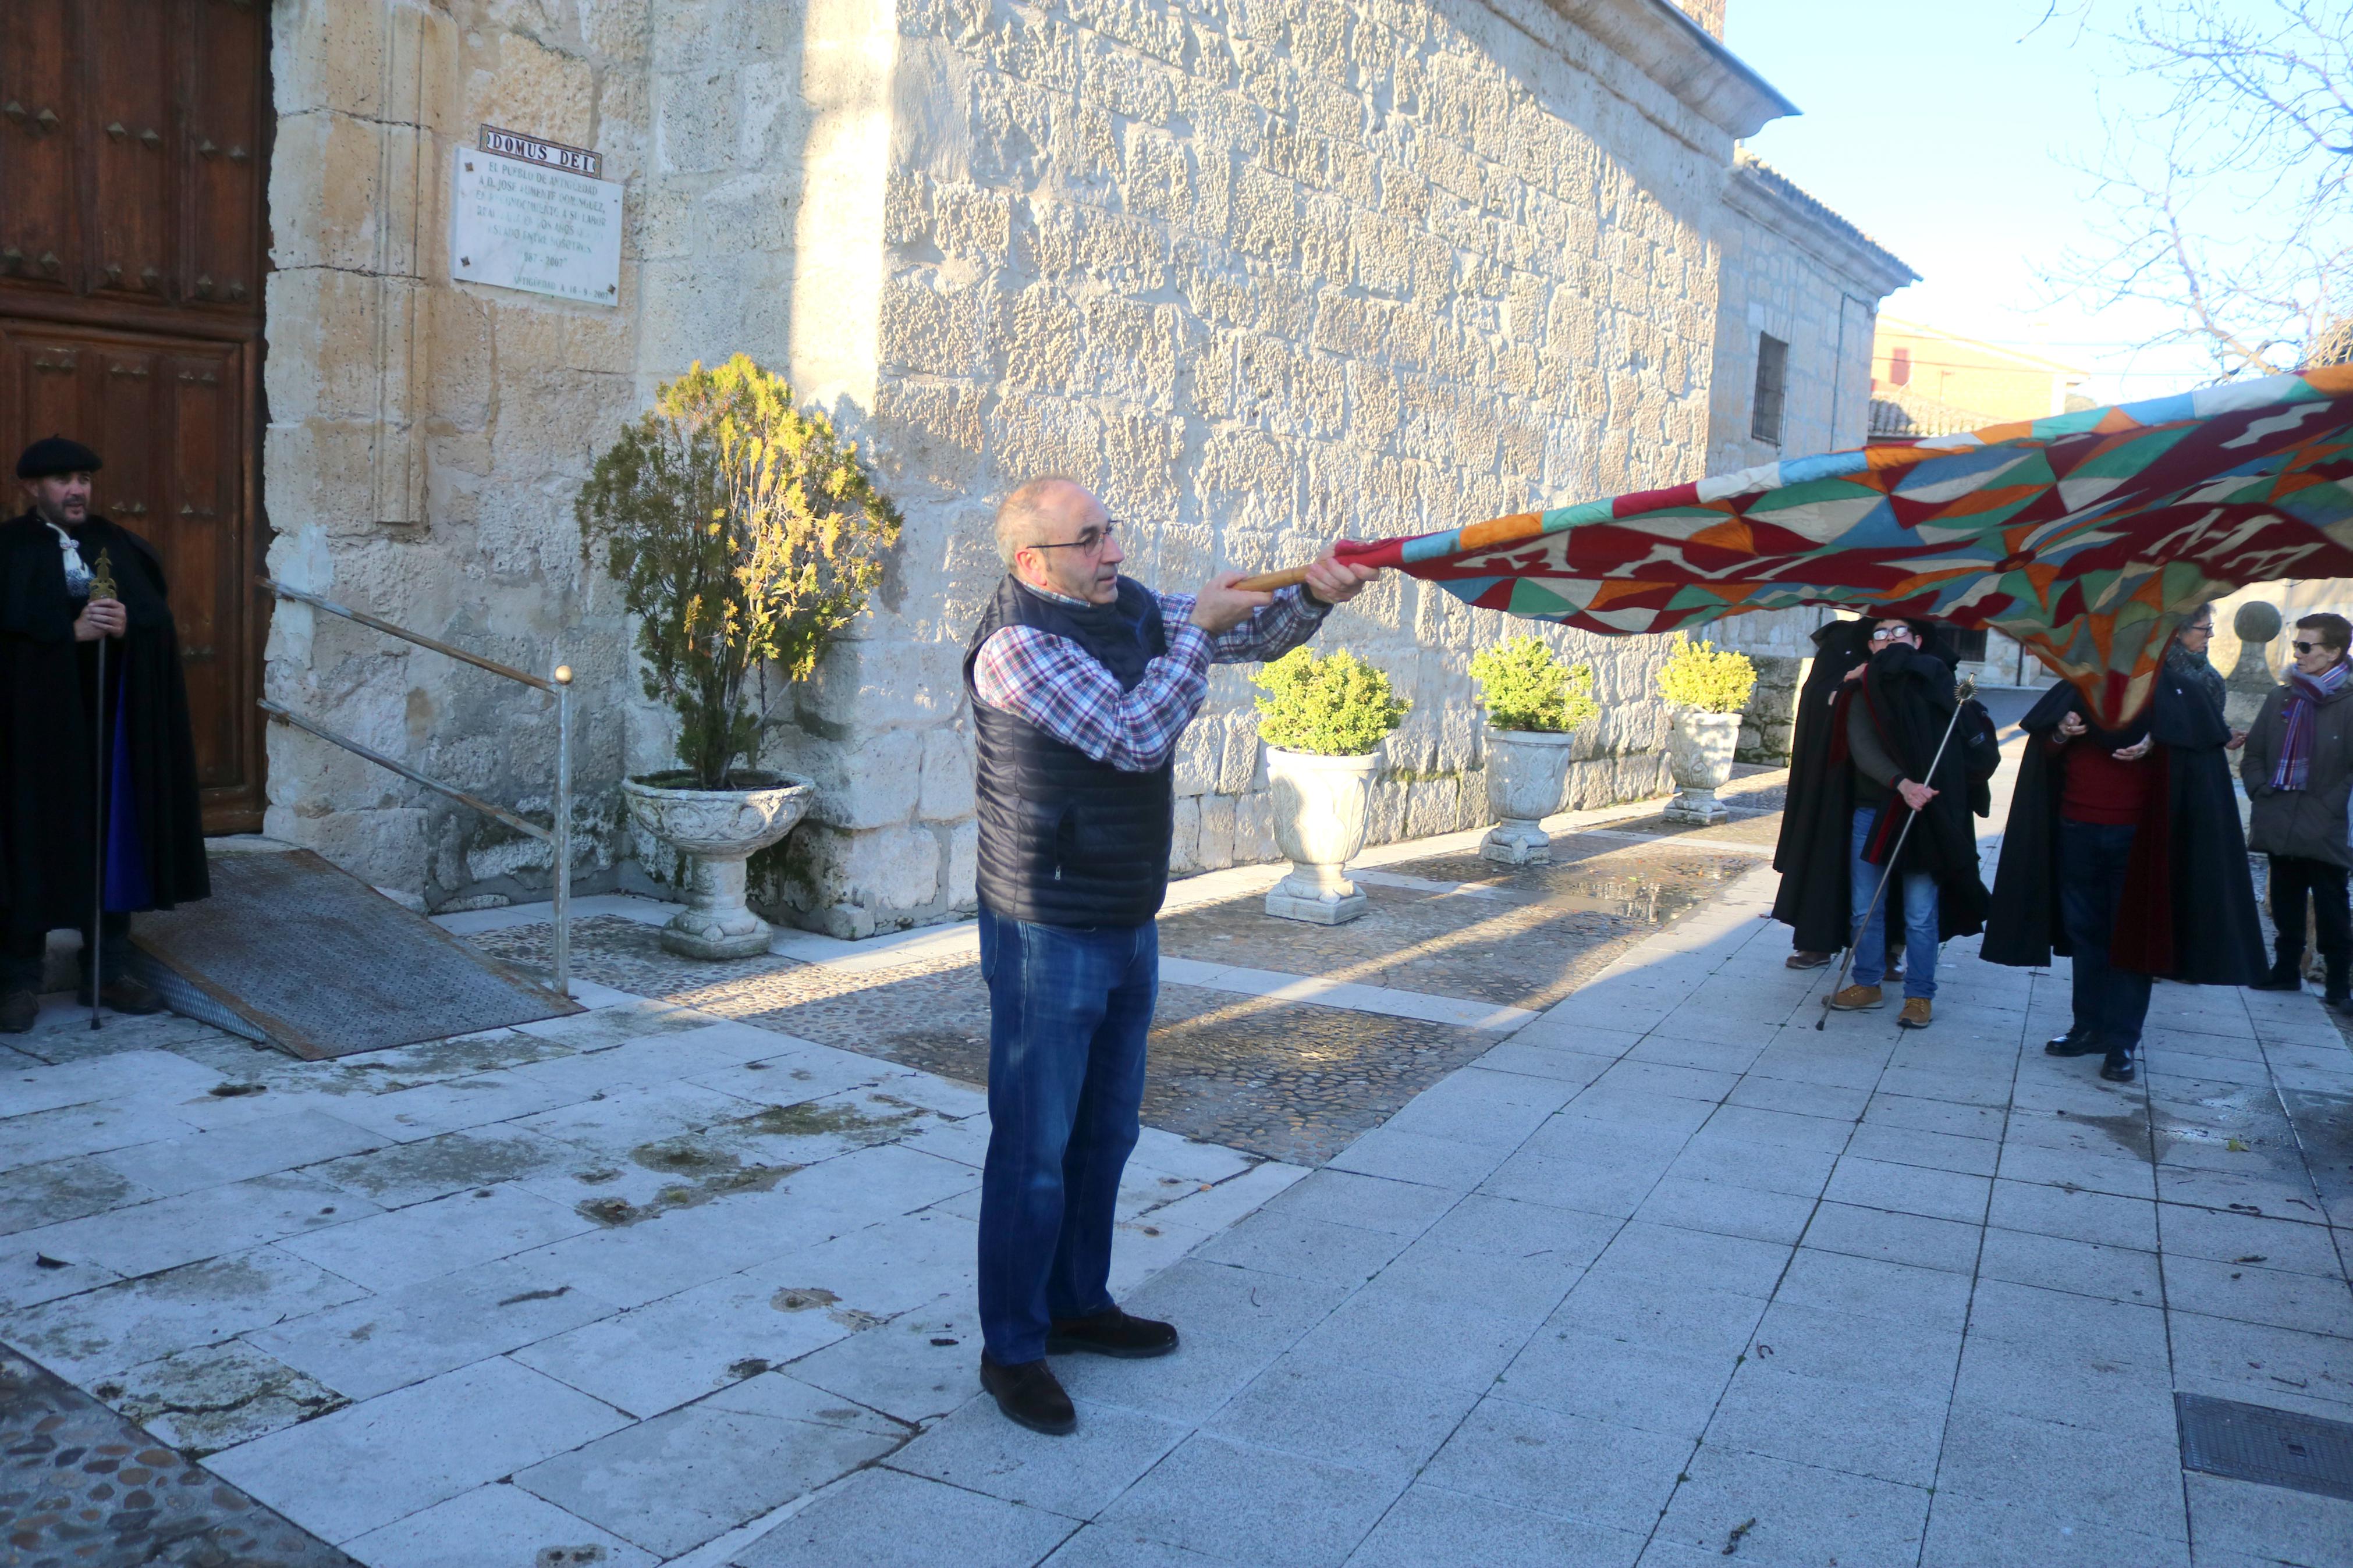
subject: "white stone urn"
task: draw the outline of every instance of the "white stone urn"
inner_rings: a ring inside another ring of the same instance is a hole
[[[1681,794],[1662,812],[1668,819],[1705,824],[1725,820],[1731,813],[1716,797],[1715,791],[1730,779],[1743,715],[1681,710],[1673,717],[1667,743],[1672,775]]]
[[[1266,895],[1265,910],[1271,915],[1329,925],[1343,923],[1364,913],[1367,897],[1343,874],[1345,864],[1363,849],[1366,836],[1369,798],[1380,752],[1331,757],[1267,747],[1266,764],[1271,788],[1272,829],[1278,847],[1292,864],[1291,872]]]
[[[1544,863],[1549,861],[1549,840],[1539,821],[1559,808],[1574,735],[1567,732],[1499,729],[1492,726],[1485,732],[1485,776],[1488,807],[1494,823],[1480,844],[1482,858],[1505,864]]]
[[[687,956],[713,959],[749,957],[767,952],[772,929],[746,903],[746,859],[780,840],[801,821],[815,798],[815,785],[806,780],[781,777],[774,785],[729,790],[666,787],[629,778],[621,786],[631,815],[639,826],[689,858],[687,907],[663,926],[659,939],[665,949]]]

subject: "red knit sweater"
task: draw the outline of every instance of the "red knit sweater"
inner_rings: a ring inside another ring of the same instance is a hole
[[[2064,758],[2061,814],[2063,819],[2085,823],[2127,826],[2138,824],[2152,782],[2162,777],[2161,763],[2154,752],[2137,762],[2118,762],[2110,752],[2085,738],[2058,746]]]

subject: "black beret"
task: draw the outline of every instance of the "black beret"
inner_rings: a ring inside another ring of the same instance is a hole
[[[53,436],[34,442],[24,450],[16,466],[16,475],[21,479],[32,479],[81,472],[97,472],[102,466],[98,454],[81,444],[61,436]]]

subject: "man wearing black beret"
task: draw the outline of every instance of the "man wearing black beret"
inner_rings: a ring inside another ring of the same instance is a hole
[[[131,911],[170,907],[208,893],[195,767],[183,672],[161,561],[143,540],[90,510],[98,453],[59,436],[27,447],[16,465],[28,510],[0,526],[0,1032],[22,1033],[35,1023],[47,931],[78,927],[85,938],[82,998],[124,1013],[153,1013],[162,1005],[153,991],[124,973]],[[101,973],[91,975],[87,958],[94,919],[100,925]],[[93,883],[98,834],[108,845],[102,896]],[[90,590],[110,574],[117,586],[111,597]],[[109,649],[100,689],[100,641]]]

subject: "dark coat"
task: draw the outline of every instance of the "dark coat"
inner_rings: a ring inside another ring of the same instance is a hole
[[[1793,946],[1805,952],[1828,952],[1843,949],[1850,940],[1852,921],[1849,911],[1852,769],[1830,762],[1846,673],[1869,659],[1870,621],[1841,619],[1822,626],[1813,635],[1816,653],[1798,700],[1784,813],[1772,865],[1782,874],[1772,917],[1793,928]]]
[[[34,513],[0,524],[0,910],[8,931],[20,935],[82,923],[90,907],[97,809],[92,720],[98,677],[97,644],[75,642],[71,628],[81,604],[68,597],[62,558],[54,532]],[[128,778],[122,795],[135,809],[140,865],[114,867],[110,886],[141,885],[144,894],[132,907],[166,908],[209,893],[191,728],[179,651],[161,563],[143,540],[94,515],[76,533],[86,560],[109,555],[128,624],[123,637],[109,640],[106,734],[123,736],[121,770],[110,745],[108,773]]]
[[[2144,765],[2164,768],[2166,787],[2150,790],[2134,843],[2108,957],[2118,967],[2190,984],[2242,985],[2262,978],[2268,969],[2242,834],[2224,750],[2230,732],[2220,710],[2198,683],[2169,667],[2160,671],[2152,702],[2142,718],[2120,732],[2092,732],[2054,749],[2048,740],[2070,711],[2089,716],[2079,693],[2069,684],[2052,688],[2021,723],[2028,737],[2001,851],[1982,956],[1992,963],[2022,967],[2045,967],[2053,954],[2072,955],[2059,917],[2056,853],[2064,768],[2073,748],[2098,744],[2118,749],[2149,734],[2156,742]]]
[[[2284,740],[2283,711],[2290,689],[2283,684],[2269,695],[2249,731],[2239,769],[2253,807],[2247,842],[2253,850],[2353,867],[2353,848],[2348,842],[2348,801],[2353,791],[2353,679],[2317,704],[2306,789],[2277,792],[2271,787]]]
[[[1905,778],[1926,783],[1939,793],[1916,815],[1892,792],[1867,840],[1866,858],[1903,874],[1926,873],[1937,881],[1941,939],[1975,934],[1983,929],[1989,898],[1980,877],[1964,738],[1955,721],[1959,703],[1951,657],[1941,647],[1920,649],[1894,643],[1873,656],[1867,674],[1841,698],[1832,751],[1834,760],[1846,763],[1844,716],[1849,707],[1858,705]]]

